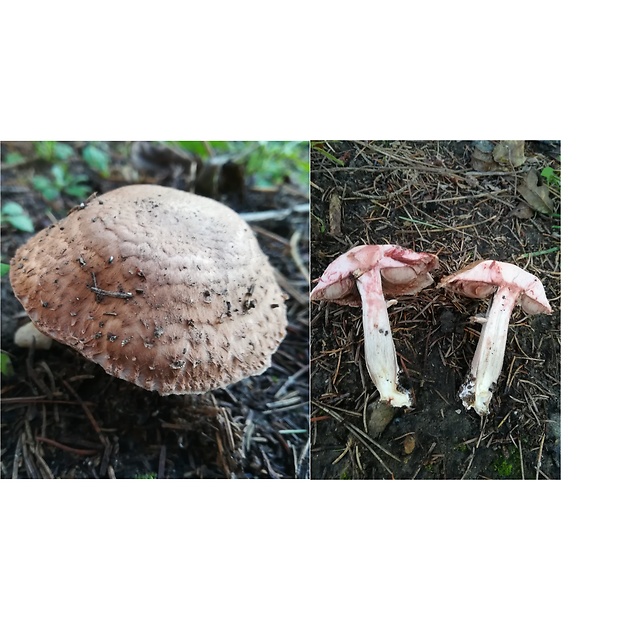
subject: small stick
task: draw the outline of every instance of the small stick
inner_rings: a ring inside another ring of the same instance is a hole
[[[22,435],[20,435],[17,442],[14,454],[13,463],[12,476],[13,480],[18,478],[19,466],[23,460],[22,456],[23,450],[23,442]]]
[[[289,242],[290,249],[291,255],[299,271],[307,282],[310,283],[310,276],[301,258],[298,245],[301,235],[299,229],[296,229],[293,234]]]
[[[99,425],[96,421],[86,402],[81,399],[77,393],[67,381],[63,380],[63,384],[81,406],[86,415],[98,436],[99,439],[103,446],[107,448],[109,444],[109,442],[103,434]]]
[[[87,286],[91,291],[95,293],[98,301],[104,296],[106,296],[123,299],[129,299],[133,297],[133,293],[123,292],[107,291],[102,289],[97,286],[96,277],[94,272],[90,272],[93,279],[93,286]]]
[[[36,468],[30,456],[29,450],[29,446],[24,442],[22,442],[24,447],[23,456],[24,463],[29,477],[32,479],[41,479],[42,477],[38,470]]]
[[[160,450],[159,460],[158,465],[158,479],[163,479],[165,472],[166,450],[166,445],[162,443]]]
[[[536,480],[538,480],[541,472],[542,453],[545,440],[546,436],[547,435],[543,432],[539,448],[536,469]]]
[[[297,479],[301,474],[302,467],[305,461],[307,461],[309,456],[310,450],[310,439],[308,439],[302,451],[302,452],[298,458],[298,463],[297,467],[295,471]]]
[[[68,452],[83,456],[93,455],[97,454],[100,450],[86,449],[80,449],[71,447],[61,443],[49,438],[40,436],[36,436],[35,439],[39,442],[43,442]]]
[[[50,399],[44,395],[39,396],[13,397],[1,399],[1,405],[11,405],[46,404],[73,405],[80,406],[80,403],[70,400],[58,400]],[[92,404],[91,402],[86,404]]]
[[[227,478],[227,479],[231,479],[231,473],[227,463],[224,451],[223,446],[222,440],[219,432],[215,432],[215,437],[218,448],[218,460],[222,467]]]

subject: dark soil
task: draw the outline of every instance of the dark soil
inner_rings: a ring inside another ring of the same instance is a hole
[[[113,167],[110,177],[105,179],[88,168],[79,156],[69,161],[69,169],[74,175],[85,173],[93,190],[102,193],[129,183],[156,183],[209,195],[238,210],[255,214],[251,224],[264,251],[281,274],[280,284],[288,295],[288,334],[273,358],[273,366],[263,374],[204,395],[163,397],[112,377],[71,349],[55,343],[49,351],[22,350],[13,346],[13,334],[18,324],[25,321],[25,313],[13,295],[7,275],[2,280],[2,349],[10,354],[15,375],[2,380],[2,478],[307,478],[309,469],[308,408],[308,199],[306,190],[287,182],[270,189],[256,189],[238,166],[198,162],[198,166],[184,155],[149,150],[148,144],[138,152],[128,143],[107,143]],[[2,147],[2,161],[9,152],[21,152],[28,160],[19,166],[3,166],[2,201],[15,200],[25,208],[39,230],[65,214],[80,201],[65,195],[49,204],[32,187],[32,174],[45,174],[50,164],[36,159],[32,143],[5,143]],[[28,236],[4,224],[2,230],[2,262],[6,263]],[[255,215],[264,211],[287,212],[287,217]],[[78,154],[84,145],[71,142]]]
[[[317,147],[341,160],[343,166],[315,148],[311,150],[311,235],[313,280],[319,277],[332,260],[357,244],[393,244],[439,255],[440,265],[434,281],[478,259],[494,259],[514,263],[541,278],[554,314],[528,316],[518,307],[512,316],[503,368],[488,415],[482,418],[472,409],[467,411],[456,394],[467,375],[481,328],[469,319],[486,311],[488,303],[454,295],[432,285],[413,298],[402,299],[389,310],[403,386],[414,390],[416,401],[412,408],[396,410],[377,404],[378,396],[365,367],[360,309],[324,303],[311,304],[311,477],[321,479],[506,479],[560,479],[560,218],[521,208],[522,199],[516,188],[531,168],[539,173],[546,165],[559,169],[559,143],[525,142],[526,162],[484,173],[472,170],[472,142],[355,142],[316,142]],[[559,214],[560,198],[556,190],[555,209]]]

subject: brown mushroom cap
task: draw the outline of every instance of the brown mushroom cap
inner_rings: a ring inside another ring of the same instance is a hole
[[[10,278],[14,292],[39,330],[70,346],[114,376],[162,394],[199,393],[227,385],[245,377],[262,373],[271,363],[271,356],[286,334],[286,299],[277,283],[275,274],[249,226],[232,210],[218,202],[181,191],[153,185],[133,185],[114,190],[90,201],[84,208],[74,210],[66,218],[38,233],[19,249],[11,261]]]

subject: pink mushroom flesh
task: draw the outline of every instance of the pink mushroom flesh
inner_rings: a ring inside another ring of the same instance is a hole
[[[479,415],[487,415],[490,401],[503,365],[510,317],[515,306],[520,305],[527,314],[552,313],[542,285],[539,279],[515,265],[489,260],[475,263],[443,279],[439,285],[469,297],[484,298],[495,292],[481,331],[480,338],[472,362],[470,372],[465,383],[461,387],[458,395],[467,408],[474,408]]]
[[[394,245],[368,245],[353,248],[330,264],[311,294],[311,299],[330,301],[343,305],[362,306],[362,312],[366,366],[370,376],[380,395],[380,399],[396,407],[411,406],[411,394],[398,390],[398,366],[384,294],[392,296],[411,295],[431,284],[433,280],[428,271],[437,267],[437,258],[430,254],[418,253]]]

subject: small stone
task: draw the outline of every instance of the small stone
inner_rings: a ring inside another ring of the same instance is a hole
[[[395,411],[394,407],[382,401],[379,401],[370,406],[370,414],[368,422],[368,432],[370,436],[374,438],[379,436],[385,429],[394,417]]]
[[[414,451],[416,444],[416,440],[415,435],[411,434],[404,438],[403,446],[403,450],[406,455],[410,455]]]

